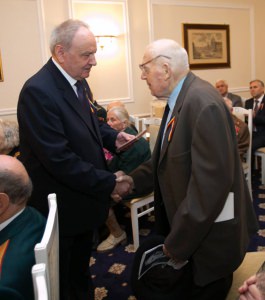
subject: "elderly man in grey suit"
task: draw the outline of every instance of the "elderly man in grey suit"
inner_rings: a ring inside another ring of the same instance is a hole
[[[235,94],[228,92],[228,84],[225,80],[221,79],[219,80],[217,80],[215,84],[216,89],[217,89],[223,98],[227,98],[231,100],[232,102],[233,107],[243,107],[243,103],[241,97]]]
[[[142,165],[131,173],[134,180],[135,189],[138,193],[149,185],[154,187],[156,228],[159,234],[165,235],[164,253],[178,262],[190,261],[183,268],[185,279],[179,287],[180,299],[204,300],[209,299],[224,300],[231,285],[233,271],[241,264],[248,246],[251,235],[257,231],[257,222],[242,169],[237,147],[236,135],[232,118],[229,111],[220,95],[212,85],[196,76],[189,70],[188,57],[186,50],[173,40],[163,39],[149,44],[144,53],[141,69],[141,79],[146,81],[150,89],[152,95],[159,99],[166,99],[167,104],[154,150],[151,161]],[[165,299],[172,299],[167,297],[165,292]]]

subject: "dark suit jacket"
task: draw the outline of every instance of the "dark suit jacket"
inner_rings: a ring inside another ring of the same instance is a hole
[[[46,216],[48,212],[47,195],[51,193],[57,193],[60,235],[75,235],[103,224],[107,216],[109,205],[109,196],[115,185],[115,176],[107,170],[107,165],[104,157],[103,146],[111,151],[115,151],[115,141],[118,133],[103,122],[99,124],[97,119],[89,109],[83,109],[72,87],[51,60],[36,74],[25,83],[20,94],[18,105],[18,119],[19,123],[21,160],[25,166],[33,182],[34,190],[29,204],[35,207]]]
[[[258,133],[265,133],[265,96],[264,96],[261,102],[261,104],[258,111],[253,119],[253,124],[256,128]],[[253,105],[254,99],[252,98],[245,101],[245,108],[248,109],[253,109]]]
[[[226,97],[230,99],[232,102],[232,106],[235,107],[243,107],[243,103],[241,97],[235,94],[231,93],[227,93],[227,96]]]
[[[165,245],[171,254],[183,261],[188,260],[192,263],[195,282],[199,285],[204,285],[230,274],[240,265],[247,249],[250,237],[257,229],[257,222],[242,169],[238,152],[234,125],[231,115],[219,93],[208,83],[189,73],[182,87],[172,114],[175,118],[176,123],[170,142],[166,137],[160,152],[161,129],[159,133],[152,157],[152,165],[148,164],[143,165],[132,173],[136,187],[137,192],[146,187],[148,180],[151,176],[153,167],[155,202],[155,218],[158,232],[166,235]],[[229,192],[234,192],[234,218],[220,222],[215,222],[223,208]]]

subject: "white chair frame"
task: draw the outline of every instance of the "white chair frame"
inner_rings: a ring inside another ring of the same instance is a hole
[[[47,279],[48,296],[49,300],[55,300],[59,299],[59,235],[58,214],[57,205],[56,194],[49,194],[48,196],[49,212],[45,229],[44,234],[40,243],[36,244],[34,249],[35,255],[36,264],[44,263],[46,266],[47,275]]]
[[[262,185],[265,185],[265,147],[261,147],[256,150],[254,154],[256,159],[256,169],[257,167],[257,157],[260,157],[261,159],[261,181]]]
[[[147,214],[148,214],[154,210],[153,206],[150,207],[149,205],[154,202],[154,196],[152,192],[151,194],[141,197],[132,199],[130,202],[125,202],[125,205],[130,208],[131,214],[131,220],[133,236],[133,240],[134,250],[136,251],[139,246],[139,218]]]
[[[35,264],[32,268],[32,275],[34,290],[34,295],[35,300],[49,300],[48,295],[48,282],[46,265],[43,263],[39,264]]]

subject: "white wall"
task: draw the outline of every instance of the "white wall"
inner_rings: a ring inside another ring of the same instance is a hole
[[[199,0],[187,1],[163,0],[127,0],[130,35],[130,50],[131,84],[133,92],[133,102],[125,104],[130,113],[138,113],[150,111],[150,106],[152,99],[149,89],[144,81],[140,80],[140,71],[138,65],[142,60],[143,51],[151,39],[165,37],[170,37],[182,42],[182,23],[201,23],[230,24],[231,68],[227,69],[205,70],[195,70],[196,74],[212,83],[217,79],[222,77],[228,80],[230,89],[246,98],[249,96],[248,89],[248,81],[256,77],[265,80],[265,65],[264,54],[265,42],[264,38],[265,18],[264,19],[265,0],[236,0],[226,1],[210,0],[203,2]],[[49,56],[48,42],[50,33],[53,27],[69,17],[70,13],[68,0],[0,0],[0,49],[2,56],[4,82],[0,82],[0,117],[15,117],[16,108],[18,96],[23,83],[43,65]],[[105,93],[109,93],[112,98],[120,97],[121,92],[117,89],[108,84]],[[120,85],[126,84],[121,73],[114,70],[108,70],[109,77],[120,76]],[[99,85],[95,76],[95,87]]]

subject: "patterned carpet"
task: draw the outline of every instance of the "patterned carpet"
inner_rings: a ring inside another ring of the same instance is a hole
[[[132,240],[132,235],[130,222],[130,218],[128,214],[128,209],[122,206],[118,206],[116,213],[119,218],[119,223],[123,225],[127,233],[128,238],[126,246],[118,246],[113,251],[106,253],[98,253],[94,250],[90,263],[92,277],[96,288],[95,293],[95,300],[136,300],[132,293],[130,286],[130,279],[131,267],[134,255]],[[250,243],[248,251],[265,251],[265,186],[262,186],[260,182],[260,174],[258,171],[254,171],[252,177],[253,199],[253,204],[259,220],[260,228],[258,232],[253,238]],[[140,220],[140,243],[149,236],[153,234],[154,219],[153,215],[149,216],[143,216]]]

